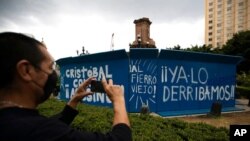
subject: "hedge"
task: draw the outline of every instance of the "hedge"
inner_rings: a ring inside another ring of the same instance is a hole
[[[144,115],[134,114],[130,113],[129,116],[131,124],[132,132],[134,141],[166,141],[166,140],[170,141],[175,140],[173,141],[190,140],[188,141],[197,140],[210,140],[225,141],[229,140],[229,130],[225,128],[217,128],[207,124],[203,123],[189,123],[173,118],[165,118],[149,115]],[[82,131],[96,131],[104,133],[109,132],[112,126],[113,113],[111,108],[92,106],[84,104],[80,104],[78,107],[79,113],[71,125],[74,128],[78,129]],[[55,99],[51,99],[39,106],[38,109],[41,114],[46,116],[50,116],[57,113],[62,109],[65,104],[65,102]]]

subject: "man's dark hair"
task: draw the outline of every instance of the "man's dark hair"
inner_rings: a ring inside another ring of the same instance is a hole
[[[0,33],[0,89],[5,88],[9,86],[13,83],[13,81],[16,71],[16,65],[19,61],[24,59],[29,61],[32,64],[38,66],[44,58],[44,56],[38,46],[40,46],[38,45],[44,46],[42,43],[33,38],[32,38],[20,33],[6,32],[2,33]]]

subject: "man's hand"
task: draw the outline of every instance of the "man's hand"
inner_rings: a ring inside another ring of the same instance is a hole
[[[102,81],[103,86],[109,98],[112,102],[113,103],[117,102],[121,100],[124,100],[124,88],[118,85],[113,85],[113,80],[111,79],[110,78],[108,84],[106,80],[105,77]]]
[[[105,90],[110,100],[112,101],[113,105],[114,115],[113,126],[117,125],[118,124],[123,123],[129,126],[130,128],[130,124],[126,109],[125,103],[124,92],[124,87],[117,85],[113,85],[113,80],[111,79],[109,79],[109,83],[107,85],[107,82],[105,78],[103,78],[102,83]]]
[[[79,85],[79,86],[75,92],[75,93],[67,104],[71,107],[75,109],[78,103],[86,96],[93,94],[93,93],[89,91],[88,93],[86,90],[88,86],[91,82],[93,80],[95,80],[95,78],[91,77],[89,78],[85,81]]]

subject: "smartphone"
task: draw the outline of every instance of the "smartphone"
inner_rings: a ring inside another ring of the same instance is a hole
[[[102,84],[101,81],[98,81],[95,80],[91,81],[91,91],[94,92],[106,93]]]

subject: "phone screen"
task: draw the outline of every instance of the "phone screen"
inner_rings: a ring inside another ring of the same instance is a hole
[[[94,92],[98,92],[105,93],[104,87],[103,86],[101,82],[102,81],[98,81],[94,80],[92,81],[91,82],[91,91]]]

